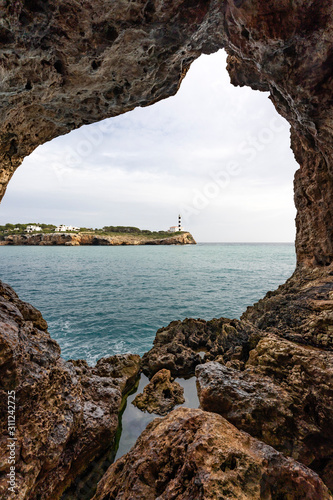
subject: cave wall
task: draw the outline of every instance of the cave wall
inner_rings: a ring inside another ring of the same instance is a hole
[[[300,167],[295,176],[294,189],[297,212],[296,223],[296,245],[297,261],[299,265],[314,266],[327,266],[333,261],[333,208],[331,202],[333,189],[332,178],[333,157],[332,144],[333,118],[332,108],[333,66],[333,9],[331,0],[317,1],[286,0],[265,2],[245,0],[229,1],[225,9],[226,48],[230,55],[228,69],[233,85],[246,85],[258,90],[268,90],[272,101],[277,111],[291,124],[291,148]]]
[[[296,250],[298,266],[329,265],[333,259],[332,237],[333,209],[331,204],[333,155],[332,148],[332,65],[333,61],[332,36],[332,5],[330,0],[224,0],[97,0],[93,2],[72,0],[0,0],[0,77],[1,81],[0,136],[0,198],[4,195],[8,183],[16,168],[38,145],[81,126],[126,112],[137,106],[146,106],[176,93],[192,62],[203,53],[209,54],[223,47],[229,52],[228,69],[233,85],[248,85],[254,89],[269,91],[277,111],[288,120],[291,126],[291,146],[300,167],[295,176],[295,203],[298,211],[296,221]]]

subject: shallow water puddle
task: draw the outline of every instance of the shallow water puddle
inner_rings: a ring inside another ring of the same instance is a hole
[[[102,457],[91,463],[87,469],[76,481],[62,496],[60,500],[90,500],[93,496],[96,490],[97,485],[109,466],[116,460],[128,452],[134,445],[137,439],[151,421],[157,418],[164,418],[158,415],[143,412],[132,404],[137,394],[141,393],[146,385],[149,383],[149,379],[142,373],[139,382],[128,396],[119,417],[119,426],[115,440],[115,445]],[[180,378],[175,379],[184,389],[184,394],[185,402],[175,408],[182,406],[189,408],[199,408],[199,401],[196,388],[196,377],[194,376],[188,379]]]
[[[139,393],[143,392],[144,387],[149,383],[149,379],[142,373],[138,388],[135,392],[128,396],[125,408],[122,417],[122,423],[121,421],[122,430],[115,461],[129,451],[135,443],[137,439],[150,422],[157,417],[162,418],[158,415],[153,413],[143,412],[133,405],[132,402]],[[184,389],[185,402],[181,405],[177,405],[176,408],[182,406],[189,408],[199,408],[199,401],[196,388],[196,378],[194,376],[188,379],[178,378],[175,379]]]

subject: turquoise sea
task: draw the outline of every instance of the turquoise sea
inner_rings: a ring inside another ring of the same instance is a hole
[[[22,299],[31,303],[41,311],[48,322],[50,334],[60,345],[64,359],[84,358],[92,365],[101,357],[126,352],[142,354],[150,349],[157,329],[174,320],[189,317],[208,319],[215,317],[239,318],[246,308],[264,296],[267,291],[275,289],[291,275],[295,267],[294,244],[213,244],[204,243],[191,246],[60,247],[0,246],[0,279],[12,286]]]

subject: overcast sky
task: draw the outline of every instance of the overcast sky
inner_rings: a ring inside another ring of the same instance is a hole
[[[147,108],[138,108],[127,114],[79,129],[39,147],[19,168],[9,185],[0,210],[0,225],[9,222],[41,222],[91,227],[101,227],[105,225],[129,225],[152,230],[164,230],[177,223],[178,212],[182,214],[184,227],[199,241],[240,242],[292,242],[295,236],[295,210],[293,202],[293,178],[297,165],[290,149],[289,124],[277,114],[266,93],[256,92],[248,88],[235,88],[230,83],[227,72],[224,50],[215,54],[201,57],[193,63],[177,95]]]

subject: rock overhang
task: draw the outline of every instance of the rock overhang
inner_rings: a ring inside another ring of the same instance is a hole
[[[286,1],[230,0],[153,0],[132,2],[99,0],[79,4],[73,0],[28,1],[21,0],[10,4],[2,2],[0,9],[2,24],[0,35],[2,46],[0,57],[2,103],[0,113],[0,156],[2,167],[0,173],[1,197],[16,168],[38,145],[81,126],[126,112],[138,106],[146,106],[175,94],[191,63],[203,53],[212,53],[223,47],[229,53],[228,69],[233,85],[247,85],[255,89],[269,91],[271,99],[278,112],[288,120],[291,126],[291,145],[300,168],[295,177],[295,203],[298,210],[296,246],[298,265],[325,266],[333,261],[332,227],[333,215],[330,201],[332,193],[332,45],[333,35],[331,2]]]

